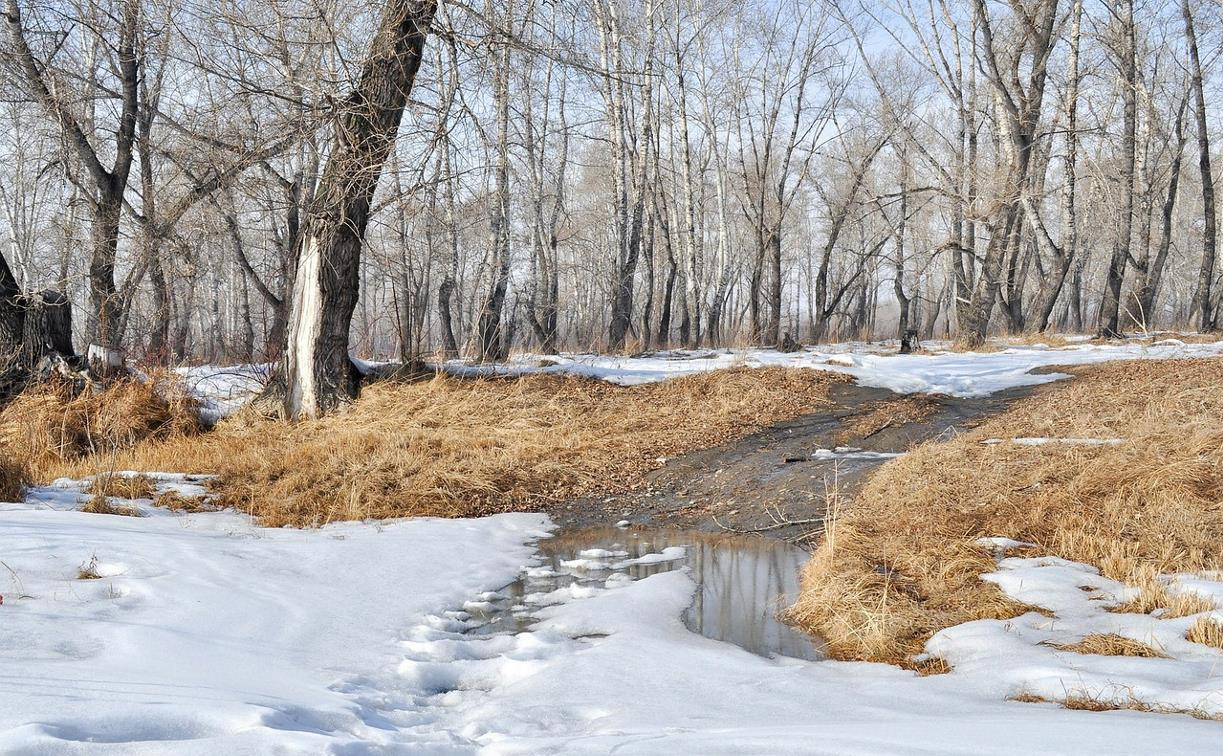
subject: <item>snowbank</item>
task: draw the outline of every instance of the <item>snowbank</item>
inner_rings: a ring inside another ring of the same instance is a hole
[[[686,631],[677,618],[690,599],[692,581],[682,572],[661,573],[635,583],[609,579],[604,588],[586,587],[565,597],[548,596],[538,624],[519,635],[470,636],[461,620],[437,618],[418,627],[401,671],[417,690],[410,698],[388,704],[390,711],[412,710],[421,742],[438,743],[442,733],[458,738],[448,744],[490,754],[858,753],[969,754],[1212,752],[1223,737],[1223,725],[1182,716],[1129,712],[1096,713],[1007,700],[1015,694],[1080,684],[1086,676],[1098,682],[1141,680],[1143,692],[1170,701],[1197,701],[1219,693],[1223,680],[1209,677],[1207,659],[1223,662],[1223,653],[1170,639],[1186,620],[1165,626],[1169,646],[1187,654],[1184,661],[1085,656],[1051,649],[1039,643],[1048,636],[1067,639],[1107,626],[1143,632],[1151,618],[1120,615],[1109,624],[1091,607],[1094,624],[1085,622],[1085,603],[1101,598],[1079,590],[1082,581],[1125,594],[1077,565],[1022,560],[1003,563],[1007,589],[1027,585],[1033,574],[1019,569],[1052,569],[1034,599],[1057,598],[1058,621],[1032,615],[1046,631],[1013,630],[1004,623],[973,623],[941,633],[931,647],[964,667],[944,676],[922,677],[887,665],[766,659]]]
[[[526,354],[500,366],[474,367],[457,362],[447,363],[446,369],[457,374],[555,373],[584,375],[624,385],[635,385],[717,369],[774,366],[826,370],[852,375],[861,385],[888,389],[900,393],[936,393],[962,397],[977,397],[1020,386],[1047,383],[1067,376],[1055,373],[1034,374],[1030,371],[1054,365],[1079,365],[1116,360],[1206,357],[1223,354],[1223,341],[1204,344],[1188,344],[1173,339],[1148,345],[1130,342],[1110,344],[1082,344],[1056,348],[1040,345],[1009,348],[998,352],[939,352],[904,355],[880,352],[876,346],[856,343],[812,347],[793,354],[761,349],[738,350],[674,351],[642,357],[622,357],[590,354],[547,357]]]
[[[2,504],[0,514],[0,752],[70,753],[78,750],[135,752],[218,753],[319,752],[346,745],[386,743],[397,739],[354,692],[367,674],[394,667],[403,655],[396,641],[405,628],[476,593],[512,580],[534,549],[526,545],[548,525],[541,515],[512,514],[477,520],[423,520],[338,524],[314,531],[260,529],[233,512],[175,516],[141,502],[144,518],[78,513],[81,486],[64,481],[54,488],[36,489],[26,505]],[[91,564],[99,579],[79,580],[80,569]]]

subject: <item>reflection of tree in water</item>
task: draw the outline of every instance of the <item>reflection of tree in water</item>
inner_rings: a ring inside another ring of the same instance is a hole
[[[555,574],[544,577],[523,576],[500,592],[507,598],[489,614],[487,631],[522,631],[535,620],[522,614],[514,615],[509,608],[520,604],[528,593],[546,593],[575,583],[602,583],[614,570],[566,571],[561,562],[577,559],[584,549],[601,549],[626,551],[628,556],[606,560],[611,563],[639,558],[671,546],[684,546],[687,550],[685,559],[627,566],[617,570],[636,580],[685,567],[697,585],[692,604],[682,616],[686,627],[709,638],[730,642],[760,655],[780,655],[812,659],[821,657],[815,643],[809,637],[778,621],[775,613],[797,592],[799,571],[809,555],[799,548],[766,539],[664,531],[624,531],[612,528],[565,532],[540,543],[540,554]]]

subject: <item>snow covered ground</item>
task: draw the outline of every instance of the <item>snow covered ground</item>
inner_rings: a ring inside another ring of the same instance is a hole
[[[182,368],[177,371],[188,393],[200,403],[202,416],[206,423],[214,423],[238,410],[257,396],[266,383],[272,371],[272,364],[252,364],[248,365],[224,366],[206,365]]]
[[[314,531],[261,528],[233,511],[177,515],[138,501],[141,518],[79,512],[88,481],[60,481],[0,510],[0,753],[392,753],[419,754],[786,753],[1094,753],[1219,752],[1223,723],[1181,715],[1118,711],[1098,713],[1007,700],[1016,696],[1084,699],[1223,715],[1223,651],[1185,641],[1185,630],[1204,615],[1223,621],[1223,576],[1166,576],[1168,590],[1194,592],[1215,602],[1216,610],[1184,619],[1108,612],[1133,593],[1085,566],[1054,559],[1007,559],[1005,537],[982,544],[1000,558],[991,579],[1012,596],[1054,614],[968,623],[936,634],[926,650],[954,664],[951,674],[924,677],[887,665],[764,658],[688,631],[679,620],[695,584],[682,570],[629,580],[626,561],[567,588],[523,597],[538,622],[522,632],[472,633],[479,608],[535,564],[533,543],[552,527],[542,515],[504,515],[477,520],[420,520],[338,524]],[[737,365],[789,365],[847,372],[868,385],[969,396],[1056,378],[1026,372],[1042,365],[1219,355],[1223,344],[1027,347],[982,354],[889,355],[851,344],[788,355],[765,351],[664,354],[642,359],[570,355],[545,368],[524,357],[503,370],[583,373],[627,384]],[[262,371],[253,368],[186,370],[189,385],[219,417],[243,404],[257,386]],[[1166,658],[1092,656],[1058,649],[1090,633],[1116,633],[1155,646]],[[198,495],[198,481],[158,474],[158,489]]]
[[[688,631],[678,618],[691,599],[693,582],[685,572],[666,572],[634,582],[621,573],[522,598],[540,621],[521,633],[471,634],[472,614],[533,562],[530,542],[549,528],[542,515],[505,515],[477,520],[422,520],[333,525],[316,531],[259,528],[235,513],[171,514],[140,501],[141,518],[77,512],[86,482],[64,481],[32,491],[25,503],[0,505],[0,753],[591,753],[1094,753],[1213,752],[1223,740],[1223,724],[1179,715],[1124,712],[1095,713],[1006,700],[1021,693],[1057,698],[1073,693],[1223,714],[1223,652],[1182,639],[1193,618],[1171,619],[1106,612],[1133,592],[1086,567],[1052,559],[1002,559],[991,579],[1017,598],[1053,610],[1054,619],[1033,613],[1009,622],[980,621],[949,629],[932,638],[928,650],[956,665],[951,674],[924,678],[888,665],[764,658]],[[1116,632],[1158,646],[1167,659],[1084,656],[1047,645],[1075,641],[1087,632]],[[1223,583],[1206,578],[1168,577],[1174,589],[1223,599]],[[196,493],[180,476],[158,476],[159,488]],[[98,578],[81,579],[83,566]]]
[[[26,503],[0,506],[0,753],[145,752],[225,753],[320,752],[390,742],[398,738],[361,694],[363,674],[395,669],[404,654],[398,642],[404,630],[428,614],[461,605],[468,597],[511,580],[534,549],[524,544],[542,534],[547,523],[541,515],[506,515],[478,520],[422,520],[335,525],[314,531],[260,528],[234,513],[173,514],[140,502],[143,518],[75,512],[84,500],[83,486],[66,482],[32,491]],[[175,487],[175,478],[165,475],[161,488]],[[80,579],[82,567],[100,577]]]
[[[874,344],[852,343],[812,346],[794,354],[761,349],[690,351],[672,351],[644,357],[623,357],[604,355],[573,355],[555,356],[523,355],[497,367],[474,367],[456,362],[446,364],[450,371],[462,373],[558,373],[587,375],[627,386],[724,368],[777,366],[827,370],[851,375],[862,385],[889,389],[901,393],[938,393],[963,397],[983,396],[1012,387],[1045,383],[1067,377],[1058,373],[1032,374],[1033,369],[1055,365],[1077,365],[1129,359],[1164,359],[1215,356],[1223,353],[1223,342],[1187,344],[1174,338],[1148,344],[1131,341],[1106,344],[1079,344],[1057,348],[1040,345],[1013,347],[994,352],[963,352],[937,351],[937,343],[931,353],[901,355]]]

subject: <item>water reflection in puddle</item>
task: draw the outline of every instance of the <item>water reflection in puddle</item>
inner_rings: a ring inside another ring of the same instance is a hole
[[[739,537],[675,531],[631,531],[612,528],[560,532],[538,544],[542,563],[525,571],[517,581],[484,600],[464,607],[482,625],[472,631],[481,634],[524,631],[535,622],[530,605],[533,598],[573,584],[599,586],[610,580],[638,580],[657,573],[686,568],[697,585],[692,603],[683,615],[683,623],[691,630],[713,639],[729,642],[762,656],[785,656],[813,660],[824,658],[818,643],[809,636],[777,620],[776,614],[797,595],[799,572],[810,554],[786,543],[753,537]]]

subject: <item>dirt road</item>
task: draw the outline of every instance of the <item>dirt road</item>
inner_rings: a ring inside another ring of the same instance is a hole
[[[637,490],[601,499],[581,499],[553,506],[547,513],[563,528],[608,525],[627,520],[633,525],[717,531],[750,532],[798,542],[810,541],[822,531],[821,523],[834,492],[845,503],[875,467],[913,446],[970,427],[975,421],[996,413],[1032,389],[1024,388],[973,399],[923,395],[900,395],[884,389],[868,388],[849,383],[835,385],[830,393],[832,407],[788,421],[723,446],[699,451],[671,460],[648,476],[646,484]]]

